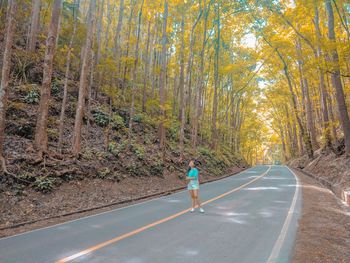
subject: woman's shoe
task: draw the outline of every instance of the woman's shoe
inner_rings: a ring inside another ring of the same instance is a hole
[[[198,210],[202,213],[204,213],[204,212],[203,208],[201,208]]]
[[[191,213],[195,211],[195,209],[193,207],[190,211]]]

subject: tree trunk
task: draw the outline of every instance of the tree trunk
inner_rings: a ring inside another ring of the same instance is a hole
[[[325,147],[330,148],[332,148],[332,141],[330,133],[329,124],[329,116],[327,102],[327,96],[328,96],[324,78],[324,74],[320,65],[318,65],[319,85],[320,85],[321,97],[321,106],[323,122],[323,134],[325,142]],[[316,58],[318,59],[322,59],[322,52],[320,44],[321,38],[321,32],[319,26],[319,15],[317,6],[315,3],[315,25],[317,40],[317,47]]]
[[[78,19],[74,18],[74,22],[73,31],[70,40],[67,54],[66,67],[65,78],[64,83],[63,94],[63,98],[61,108],[59,126],[59,133],[58,148],[59,152],[62,152],[63,138],[64,129],[65,111],[67,102],[68,88],[69,75],[70,73],[71,59],[72,49],[74,41],[77,28],[77,20]]]
[[[179,141],[180,155],[180,159],[182,162],[184,155],[184,140],[185,118],[185,102],[184,81],[184,49],[185,19],[185,12],[182,12],[181,31],[181,39],[180,60],[180,68],[179,85],[180,101],[179,105],[180,121],[180,134]]]
[[[135,49],[135,57],[132,78],[132,87],[131,94],[132,92],[131,105],[130,112],[129,127],[129,131],[128,135],[129,139],[129,144],[130,146],[132,136],[133,122],[135,108],[134,103],[135,105],[135,95],[137,76],[138,57],[139,55],[139,44],[141,27],[142,15],[143,10],[144,0],[142,0],[140,10],[138,15],[138,19],[137,38]]]
[[[101,39],[102,34],[103,20],[104,12],[105,0],[103,0],[98,4],[99,8],[99,13],[97,25],[97,53],[96,64],[99,64],[101,57],[101,43],[102,37]]]
[[[166,54],[167,34],[167,30],[168,8],[168,0],[165,0],[164,3],[163,21],[162,32],[162,41],[161,62],[160,82],[159,91],[160,104],[161,120],[159,126],[159,132],[160,148],[164,150],[166,135],[164,124],[164,122],[166,117],[165,102],[165,85],[167,61],[166,60]]]
[[[132,21],[134,10],[135,4],[136,6],[136,2],[135,0],[131,0],[130,15],[129,13],[128,24],[127,38],[126,48],[125,55],[124,53],[125,58],[128,58],[129,54],[130,42],[130,38],[132,26]],[[122,91],[123,97],[125,96],[126,86],[127,78],[126,80],[128,69],[128,61],[125,61],[124,66],[122,84]]]
[[[220,43],[220,15],[218,3],[215,6],[216,11],[217,35],[215,49],[215,59],[214,86],[214,95],[213,102],[212,121],[211,148],[216,150],[217,142],[217,128],[216,124],[217,120],[217,108],[218,100],[217,96],[219,83],[219,63]]]
[[[118,21],[115,38],[114,39],[115,44],[114,47],[114,54],[115,58],[119,60],[120,48],[120,33],[122,28],[124,13],[124,0],[120,0],[119,5],[119,12]],[[117,62],[119,62],[118,60]]]
[[[151,30],[150,32],[151,26],[151,18],[148,23],[147,38],[147,42],[145,51],[144,68],[144,79],[143,83],[142,102],[142,112],[146,112],[146,108],[147,92],[147,86],[149,78],[149,66],[150,68],[149,59],[149,50],[151,35]]]
[[[332,75],[332,81],[334,88],[336,92],[336,97],[338,108],[340,119],[342,126],[344,135],[345,147],[345,151],[347,155],[350,155],[350,121],[346,103],[345,100],[344,90],[343,89],[340,76],[339,59],[338,53],[336,48],[332,48],[331,53],[330,59],[333,65],[335,65]],[[328,37],[331,42],[336,42],[336,38],[334,28],[334,17],[332,5],[330,0],[326,0],[326,6],[328,18]]]
[[[6,166],[6,162],[4,156],[5,127],[6,110],[7,106],[8,87],[10,74],[11,62],[12,48],[16,22],[15,19],[15,13],[16,15],[18,5],[17,0],[11,0],[8,7],[6,19],[7,23],[6,23],[3,58],[2,65],[0,87],[0,161],[1,169],[5,172],[7,172]]]
[[[202,47],[200,55],[200,61],[199,78],[197,90],[197,98],[195,107],[195,111],[193,123],[192,136],[192,145],[195,150],[197,146],[198,129],[198,126],[201,113],[200,112],[200,107],[202,98],[201,97],[202,91],[204,87],[204,65],[205,51],[207,34],[207,25],[208,17],[210,9],[210,3],[208,7],[206,5],[206,1],[204,0],[204,17],[203,15],[204,25],[203,32]]]
[[[39,151],[39,156],[42,156],[42,152],[47,152],[48,148],[48,139],[47,130],[48,114],[51,92],[51,81],[53,69],[53,61],[56,48],[56,40],[58,36],[59,19],[61,10],[62,0],[55,0],[52,9],[52,13],[49,31],[48,36],[46,42],[46,49],[44,61],[43,80],[41,90],[41,94],[38,112],[35,134],[35,140],[34,144],[35,148]]]
[[[27,50],[31,52],[34,51],[36,44],[39,27],[41,3],[41,0],[33,0],[32,3],[31,21],[29,33],[27,41]]]
[[[82,64],[80,77],[79,90],[78,102],[76,112],[74,129],[73,140],[72,152],[76,155],[80,153],[81,149],[81,134],[85,104],[86,91],[88,83],[88,79],[90,68],[89,58],[91,54],[92,43],[93,39],[93,30],[95,18],[95,12],[96,4],[95,0],[91,0],[89,6],[88,22],[87,27],[88,31],[87,32],[84,51]]]

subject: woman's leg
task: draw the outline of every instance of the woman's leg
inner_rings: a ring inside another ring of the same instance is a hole
[[[189,190],[190,196],[191,198],[192,208],[195,208],[195,201],[194,190]]]
[[[192,191],[195,193],[194,194],[195,203],[197,203],[199,209],[201,207],[201,203],[199,197],[199,190],[197,189]]]

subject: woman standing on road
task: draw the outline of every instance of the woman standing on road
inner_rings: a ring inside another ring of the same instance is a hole
[[[201,208],[201,203],[199,197],[199,172],[197,168],[196,167],[195,161],[191,160],[189,163],[189,168],[187,172],[187,175],[186,180],[190,181],[189,182],[187,187],[189,191],[191,197],[192,203],[192,209],[189,211],[194,212],[197,203],[199,209],[201,213],[204,213],[204,211],[202,207]]]

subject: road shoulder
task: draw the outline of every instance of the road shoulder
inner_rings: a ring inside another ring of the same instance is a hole
[[[324,188],[313,179],[306,176],[301,173],[296,171],[301,186],[303,203],[302,208],[302,213],[299,224],[292,262],[295,263],[320,263],[349,262],[350,254],[350,209],[342,204],[334,195],[330,190]]]

